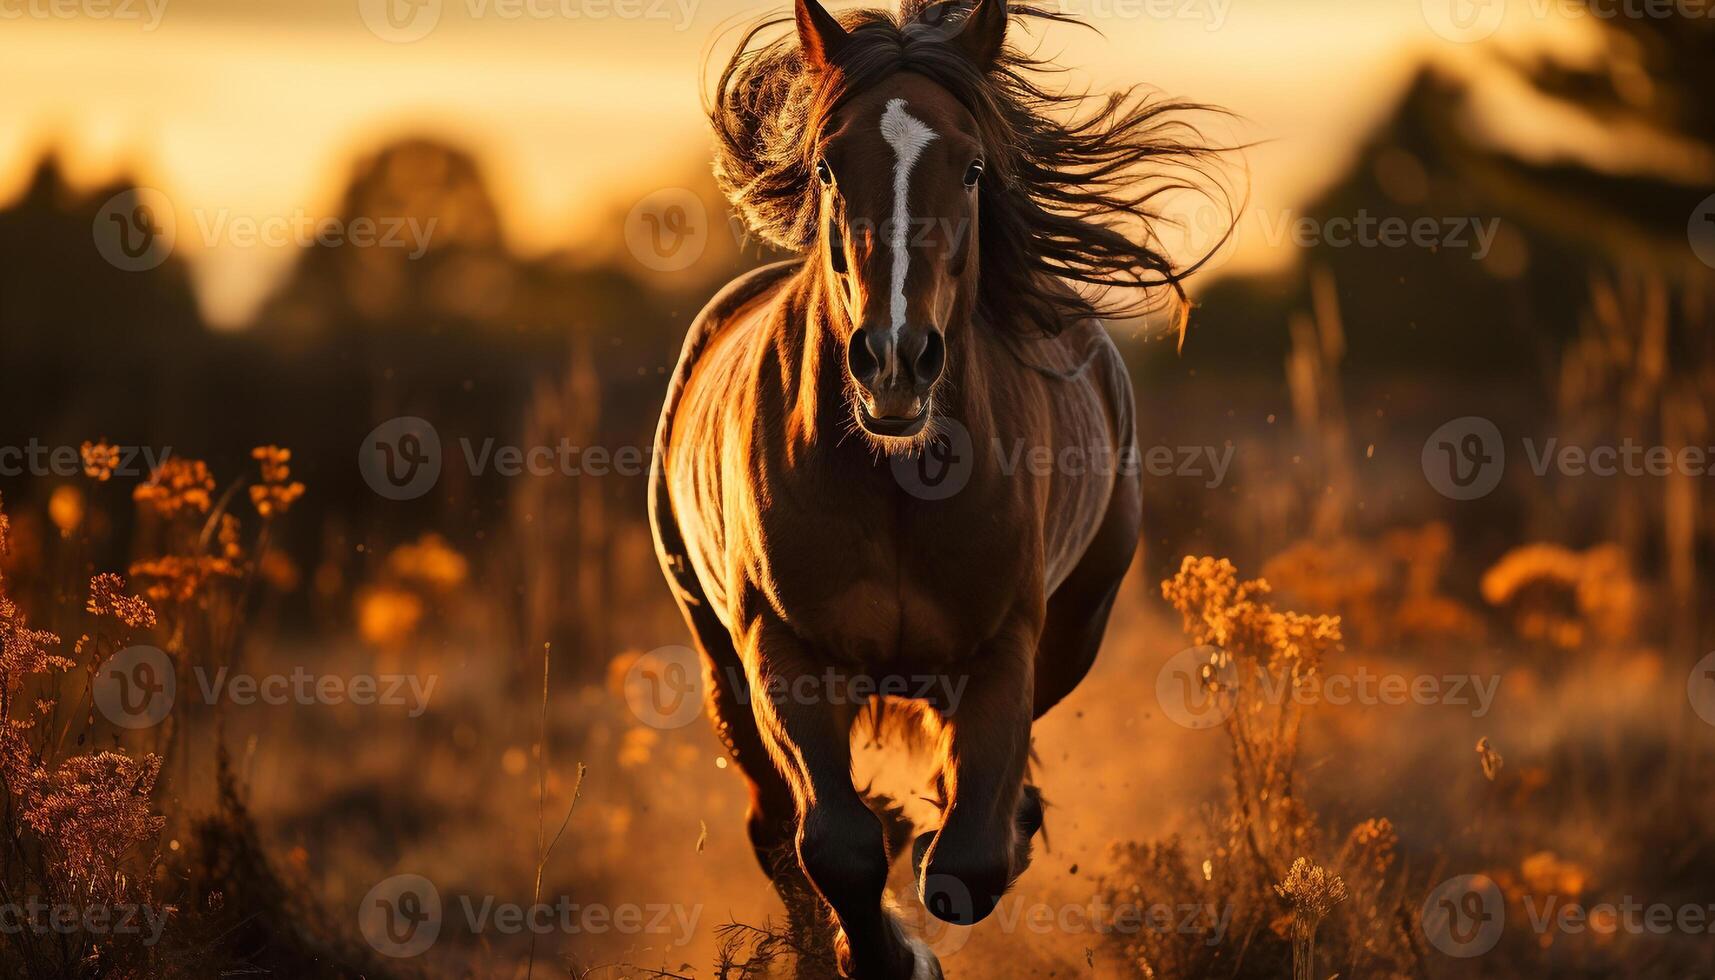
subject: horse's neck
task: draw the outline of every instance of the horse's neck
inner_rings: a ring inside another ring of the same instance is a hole
[[[788,410],[797,417],[792,428],[808,438],[814,438],[828,409],[838,405],[843,392],[842,359],[836,356],[834,336],[828,312],[823,306],[824,290],[813,276],[804,276],[787,297],[774,329],[779,361],[782,371]]]

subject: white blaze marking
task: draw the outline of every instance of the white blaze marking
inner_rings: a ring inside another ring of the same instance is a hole
[[[892,252],[891,281],[891,333],[896,340],[904,325],[906,316],[905,281],[909,264],[908,246],[910,230],[908,206],[909,175],[922,150],[937,136],[927,125],[905,111],[906,101],[900,97],[889,101],[880,121],[881,134],[894,151],[896,157],[893,183],[894,199],[890,245]]]

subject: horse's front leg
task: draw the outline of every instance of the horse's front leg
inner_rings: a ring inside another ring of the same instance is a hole
[[[1039,631],[1021,618],[985,647],[971,667],[962,695],[943,707],[942,762],[943,821],[937,833],[919,836],[913,857],[920,897],[928,911],[947,922],[969,926],[985,918],[996,906],[1015,877],[1024,870],[1031,837],[1040,824],[1040,803],[1024,785],[1030,747],[1033,693],[1034,651]]]
[[[797,854],[805,874],[833,911],[843,934],[837,945],[841,972],[863,980],[920,980],[941,976],[937,962],[924,945],[910,941],[881,903],[889,867],[883,824],[865,803],[851,780],[850,728],[858,707],[844,698],[829,698],[825,689],[826,665],[810,655],[798,637],[767,613],[754,624],[745,664],[752,675],[753,705],[760,729],[776,762],[792,786],[798,810]]]

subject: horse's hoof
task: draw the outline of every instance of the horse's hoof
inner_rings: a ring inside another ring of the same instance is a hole
[[[944,975],[938,959],[925,941],[908,935],[894,923],[893,933],[898,945],[894,946],[894,953],[903,952],[909,955],[908,961],[896,955],[888,957],[889,963],[872,963],[867,971],[857,967],[847,938],[842,932],[837,941],[836,967],[838,977],[852,980],[944,980]]]
[[[955,925],[968,926],[975,924],[987,915],[998,900],[986,902],[982,908],[978,907],[969,888],[955,876],[942,873],[926,873],[921,876],[919,886],[919,897],[925,909],[938,919]]]
[[[989,862],[963,860],[946,849],[950,844],[956,846],[958,841],[945,841],[932,859],[927,854],[938,833],[924,833],[915,840],[913,851],[913,870],[921,903],[926,910],[940,920],[956,925],[971,926],[981,922],[998,906],[1013,876],[1004,860]],[[1028,864],[1029,839],[1021,837],[1019,842],[1024,853],[1023,859],[1014,856],[1020,867]]]

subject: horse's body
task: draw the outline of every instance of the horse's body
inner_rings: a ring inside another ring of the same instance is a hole
[[[838,672],[900,682],[901,691],[964,692],[966,703],[939,707],[985,714],[971,741],[993,760],[995,793],[974,822],[992,835],[975,863],[1000,862],[978,872],[938,911],[959,922],[974,919],[1018,871],[1035,817],[1025,815],[1023,840],[994,828],[995,812],[1010,820],[1019,805],[1031,722],[1071,691],[1093,663],[1113,598],[1138,541],[1140,515],[1135,453],[1132,392],[1118,353],[1099,324],[1085,322],[1020,349],[998,335],[973,334],[967,357],[956,359],[947,415],[964,426],[971,438],[932,460],[969,481],[944,500],[922,499],[919,485],[851,432],[839,358],[806,322],[807,275],[792,264],[762,269],[733,284],[705,310],[691,331],[665,407],[658,437],[654,513],[661,549],[709,667],[712,714],[736,760],[756,785],[751,834],[769,868],[801,819],[791,783],[778,772],[752,713],[768,689],[795,690],[794,679]],[[831,779],[844,781],[846,813],[860,828],[832,820],[830,831],[858,844],[872,837],[840,751],[858,705],[825,691],[824,702],[785,706],[828,715]],[[883,870],[886,864],[877,839],[868,850]],[[979,899],[965,894],[971,886],[993,892]]]
[[[938,976],[936,959],[880,906],[891,857],[898,844],[851,782],[850,728],[873,695],[914,699],[935,743],[941,826],[917,837],[912,862],[923,904],[944,920],[968,925],[986,917],[1027,863],[1042,806],[1026,780],[1032,722],[1070,692],[1091,667],[1140,530],[1140,495],[1132,392],[1124,365],[1093,308],[1062,281],[1178,287],[1167,261],[1092,218],[1145,212],[1108,188],[1121,165],[1178,152],[1154,139],[1153,112],[1111,103],[1090,122],[1069,128],[1045,114],[1056,102],[1015,73],[1036,63],[1001,48],[1008,16],[1002,0],[985,0],[973,10],[909,7],[896,18],[866,12],[844,27],[811,0],[797,0],[798,47],[777,46],[729,65],[715,122],[725,147],[717,172],[753,227],[811,257],[758,270],[730,284],[698,317],[685,342],[658,428],[649,504],[661,562],[705,658],[709,713],[753,793],[748,829],[759,860],[791,905],[812,891],[833,910],[841,972],[886,980]]]
[[[910,676],[980,669],[980,649],[1010,624],[1040,632],[1052,597],[1083,562],[1117,582],[1137,541],[1138,510],[1132,392],[1119,355],[1099,324],[1086,323],[1018,349],[999,335],[976,333],[966,357],[958,359],[946,413],[971,435],[957,446],[933,447],[924,467],[947,467],[964,486],[945,500],[921,499],[938,488],[917,484],[915,463],[900,469],[851,432],[838,355],[805,350],[814,336],[806,326],[806,275],[795,262],[760,269],[735,283],[703,313],[693,330],[664,413],[661,474],[677,532],[690,574],[678,583],[708,605],[726,631],[743,630],[746,618],[767,611],[834,666]],[[1035,663],[1043,710],[1064,694],[1088,666],[1085,650],[1042,651]]]

